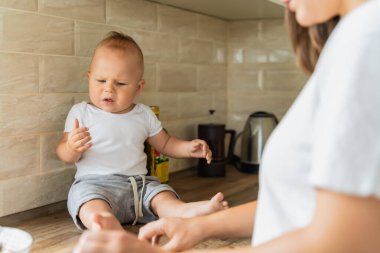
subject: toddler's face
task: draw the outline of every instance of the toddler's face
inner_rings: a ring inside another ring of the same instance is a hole
[[[107,112],[118,113],[125,113],[131,110],[134,99],[141,91],[144,85],[144,81],[140,77],[140,66],[139,68],[137,53],[133,51],[129,53],[121,50],[104,47],[100,47],[96,51],[91,64],[87,77],[89,81],[89,95],[92,103],[97,107]]]

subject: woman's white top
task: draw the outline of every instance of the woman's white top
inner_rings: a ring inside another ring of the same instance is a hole
[[[315,212],[316,194],[315,189],[319,188],[354,196],[374,196],[380,199],[380,6],[377,0],[364,3],[342,18],[326,44],[315,71],[302,91],[271,136],[266,145],[260,170],[260,186],[253,239],[252,244],[256,246],[297,228],[308,226]]]
[[[144,152],[144,142],[147,138],[158,134],[162,129],[161,123],[149,107],[142,104],[136,104],[130,112],[119,114],[106,112],[86,102],[82,102],[72,107],[67,117],[64,131],[69,132],[73,129],[75,117],[78,119],[80,127],[87,127],[91,136],[92,147],[82,154],[81,159],[76,163],[77,169],[75,177],[92,174],[102,175],[107,174],[139,175],[147,173],[146,164],[146,155]]]

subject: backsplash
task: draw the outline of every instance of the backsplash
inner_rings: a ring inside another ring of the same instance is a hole
[[[134,37],[141,47],[145,57],[145,74],[146,86],[138,101],[150,105],[160,105],[160,117],[165,128],[173,135],[186,139],[197,138],[197,124],[211,121],[207,111],[212,108],[216,110],[214,122],[225,123],[239,131],[248,114],[254,110],[265,109],[282,116],[303,84],[304,76],[294,67],[294,56],[286,43],[287,36],[280,20],[230,22],[142,0],[69,0],[65,1],[47,0],[5,0],[0,3],[0,153],[0,217],[10,214],[65,200],[75,172],[74,167],[59,161],[55,155],[55,147],[62,133],[66,115],[73,104],[87,99],[87,83],[85,76],[94,46],[111,30],[121,31]],[[197,159],[170,159],[171,172],[196,165]]]
[[[247,21],[230,22],[229,27],[229,37],[228,44],[229,48],[228,69],[228,119],[227,123],[228,127],[241,131],[248,116],[253,112],[262,110],[274,113],[280,120],[305,84],[307,77],[295,66],[295,57],[291,48],[284,22],[282,19],[273,19],[271,20]]]

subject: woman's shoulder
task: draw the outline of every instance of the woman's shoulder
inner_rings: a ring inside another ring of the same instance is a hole
[[[366,43],[373,39],[380,40],[380,0],[370,0],[360,5],[343,17],[338,24],[331,36],[332,40],[339,40],[347,46],[353,45],[352,41],[353,42],[360,43]]]
[[[316,72],[322,70],[325,74],[330,73],[331,75],[348,74],[356,74],[363,66],[380,65],[380,5],[378,0],[370,0],[355,9],[342,18],[330,36],[324,47],[316,68]]]

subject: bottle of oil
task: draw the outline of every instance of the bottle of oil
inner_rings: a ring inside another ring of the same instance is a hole
[[[161,183],[168,183],[169,179],[169,159],[163,154],[156,150],[150,145],[146,142],[145,143],[145,152],[147,155],[147,166],[148,174],[154,176],[155,176],[159,179]],[[158,119],[159,117],[159,107],[157,106],[150,106],[150,107],[157,117]]]

